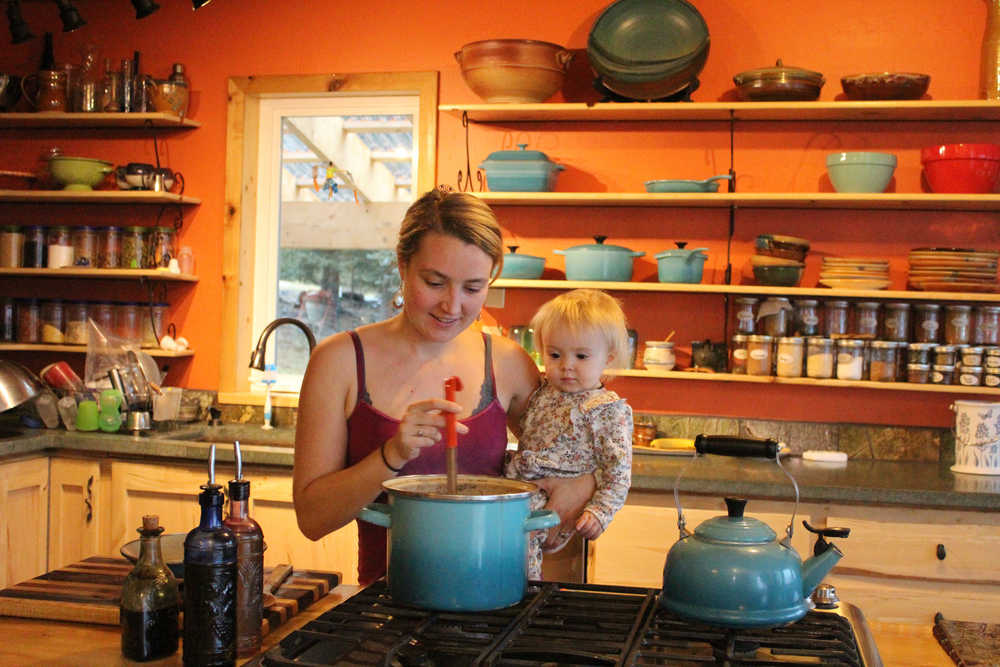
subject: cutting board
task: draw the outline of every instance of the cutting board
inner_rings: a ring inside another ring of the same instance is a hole
[[[119,604],[121,587],[133,564],[123,558],[92,557],[0,591],[0,615],[114,625],[119,625]],[[295,571],[275,592],[275,603],[264,609],[263,633],[266,634],[312,604],[338,585],[340,578],[339,573],[318,571]],[[265,580],[274,568],[264,567]]]

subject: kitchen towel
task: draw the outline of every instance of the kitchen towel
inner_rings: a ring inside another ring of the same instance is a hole
[[[952,621],[946,620],[940,612],[935,617],[933,633],[943,648],[959,667],[990,666],[1000,666],[1000,625],[980,622]]]

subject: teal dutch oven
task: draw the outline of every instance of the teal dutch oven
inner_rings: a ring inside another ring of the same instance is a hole
[[[566,256],[566,276],[568,280],[627,282],[631,280],[633,269],[633,258],[646,255],[641,251],[634,251],[625,247],[614,245],[605,245],[606,236],[601,235],[593,237],[596,243],[574,246],[565,250],[557,249],[552,252]]]
[[[504,150],[492,152],[479,166],[486,174],[489,190],[496,192],[548,192],[554,190],[557,174],[566,168],[550,160],[545,153],[533,150],[526,150],[528,144],[518,144],[519,150]]]
[[[656,254],[659,283],[700,283],[702,279],[703,267],[707,259],[706,248],[685,249],[686,242],[675,242],[677,248],[661,252]]]
[[[755,628],[776,627],[797,621],[815,606],[810,597],[812,592],[844,554],[824,537],[847,537],[849,529],[837,528],[815,529],[803,520],[805,528],[818,535],[814,555],[803,562],[791,544],[795,514],[798,503],[798,488],[794,479],[781,467],[779,455],[782,445],[775,441],[700,435],[695,440],[696,457],[709,454],[772,458],[795,486],[795,507],[784,537],[780,540],[766,523],[744,515],[745,499],[725,498],[728,514],[710,519],[700,524],[692,533],[687,530],[675,481],[675,500],[677,504],[680,538],[669,551],[664,569],[660,605],[678,615],[710,624],[735,628]]]
[[[544,270],[545,259],[543,257],[521,254],[517,254],[517,250],[520,246],[513,245],[509,246],[510,252],[503,255],[503,265],[500,277],[511,279],[536,279],[540,278]]]
[[[532,483],[498,477],[467,475],[458,475],[458,493],[450,495],[446,492],[447,475],[412,475],[386,480],[382,485],[389,497],[389,503],[371,503],[362,508],[358,518],[389,529],[388,586],[393,599],[429,609],[452,611],[483,611],[507,607],[522,601],[526,587],[527,533],[549,528],[560,523],[559,516],[551,510],[530,510],[530,497],[538,487]]]

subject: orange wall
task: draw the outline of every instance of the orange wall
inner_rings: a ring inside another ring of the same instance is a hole
[[[186,63],[193,87],[192,116],[204,124],[199,130],[163,136],[162,161],[185,173],[189,193],[202,199],[203,205],[186,213],[180,242],[194,247],[201,281],[194,290],[172,288],[174,320],[198,352],[194,360],[173,365],[172,381],[189,387],[217,388],[219,371],[222,238],[227,77],[236,75],[399,70],[439,70],[441,103],[477,102],[462,80],[452,54],[465,42],[494,37],[526,37],[556,42],[579,51],[562,99],[593,100],[584,52],[587,35],[605,0],[401,3],[396,1],[338,2],[218,0],[195,13],[184,0],[161,0],[162,10],[138,22],[126,0],[76,0],[88,26],[72,34],[61,34],[56,8],[47,2],[23,3],[24,15],[35,34],[55,31],[57,60],[76,60],[81,43],[96,42],[114,61],[141,49],[144,70],[165,77],[173,61]],[[729,99],[733,73],[783,62],[823,72],[828,80],[820,99],[836,99],[841,75],[872,70],[918,71],[932,74],[930,93],[934,99],[976,99],[985,5],[981,0],[845,0],[835,3],[803,3],[796,0],[695,0],[711,31],[712,48],[695,101]],[[470,137],[473,168],[491,151],[525,141],[570,168],[560,177],[559,190],[639,191],[647,178],[701,178],[725,172],[729,164],[728,126],[723,123],[622,123],[555,128],[538,124],[474,127]],[[823,153],[839,148],[892,150],[900,156],[895,190],[919,191],[918,149],[925,144],[970,139],[997,141],[995,129],[982,124],[756,124],[736,136],[736,164],[741,191],[830,191],[821,166]],[[760,392],[748,386],[620,380],[617,386],[639,409],[813,419],[944,425],[950,422],[946,396],[779,388]],[[974,214],[751,211],[739,214],[733,252],[738,263],[746,258],[754,235],[766,230],[809,237],[820,252],[890,256],[894,280],[902,281],[907,249],[916,245],[996,245],[994,214]],[[652,255],[679,238],[711,249],[707,278],[719,283],[728,214],[724,211],[653,209],[604,209],[502,208],[497,211],[507,231],[530,253],[547,255],[549,266],[562,267],[550,250],[587,241],[592,234],[607,233],[614,242],[648,252],[637,264],[637,280],[656,273]],[[0,131],[3,168],[30,168],[43,147],[59,145],[67,152],[124,162],[153,160],[152,144],[142,132]],[[720,334],[721,302],[716,296],[676,300],[622,294],[643,340],[676,329],[679,343]],[[440,116],[438,181],[451,182],[465,163],[463,130],[455,116]],[[0,70],[25,74],[38,66],[41,39],[0,51]],[[507,326],[524,320],[547,293],[514,296],[508,291],[509,308],[491,313]],[[52,206],[42,213],[51,224],[107,220],[106,212]],[[5,206],[0,213],[0,224],[36,219],[39,207]],[[122,223],[152,223],[156,212],[112,210]],[[812,284],[817,268],[810,264],[804,284]],[[690,308],[710,315],[692,317]],[[123,135],[136,141],[110,141]]]

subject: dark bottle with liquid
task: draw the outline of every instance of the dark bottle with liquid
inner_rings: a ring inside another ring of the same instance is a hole
[[[258,523],[248,515],[250,482],[242,478],[242,459],[238,440],[234,445],[236,464],[236,479],[228,482],[230,507],[229,514],[224,523],[235,534],[237,543],[237,566],[236,643],[237,655],[241,658],[253,656],[260,650],[263,594],[263,558],[264,544],[262,531]]]
[[[134,661],[147,661],[161,658],[174,654],[178,648],[179,627],[178,623],[179,601],[177,581],[163,560],[160,542],[160,535],[164,529],[158,525],[158,518],[155,514],[143,517],[142,526],[138,531],[141,537],[138,560],[135,566],[127,576],[123,585],[120,606],[121,646],[123,656]]]
[[[222,523],[222,509],[224,502],[222,487],[214,482],[215,445],[211,445],[208,483],[201,486],[202,491],[199,495],[201,510],[200,525],[187,534],[184,545],[184,610],[183,665],[212,666],[234,665],[236,657],[235,644],[236,635],[237,543],[233,532]]]

